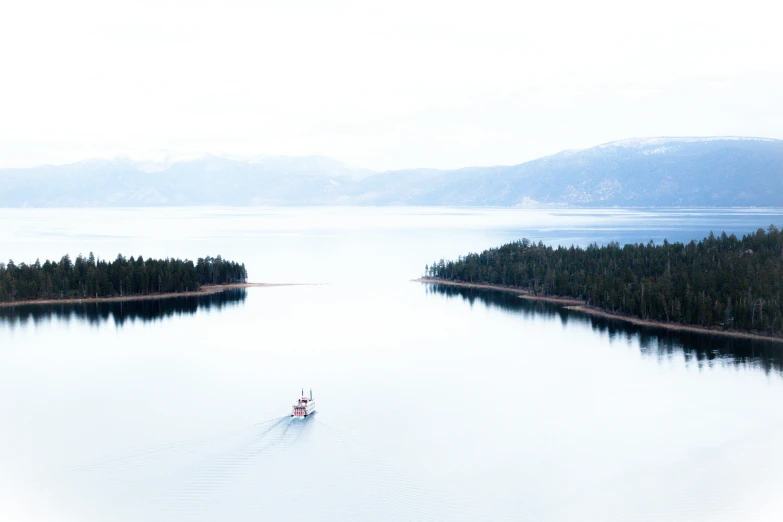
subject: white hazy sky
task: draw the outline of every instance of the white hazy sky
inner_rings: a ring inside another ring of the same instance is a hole
[[[152,157],[163,150],[251,155],[325,155],[368,168],[439,167],[517,163],[567,148],[581,148],[616,139],[662,135],[744,135],[783,138],[783,33],[780,8],[772,1],[596,1],[501,2],[417,1],[362,2],[297,0],[273,2],[88,2],[74,0],[50,2],[3,2],[0,6],[0,167],[72,162],[94,156]]]

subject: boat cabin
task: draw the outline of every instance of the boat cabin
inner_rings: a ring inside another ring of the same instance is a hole
[[[312,398],[312,389],[309,394],[311,394],[309,398],[302,393],[302,397],[298,399],[297,403],[293,406],[291,416],[294,417],[306,417],[314,411],[314,401]]]

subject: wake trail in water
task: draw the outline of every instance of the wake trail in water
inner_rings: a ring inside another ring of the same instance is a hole
[[[233,490],[252,479],[253,474],[263,470],[274,474],[274,467],[266,465],[270,459],[274,459],[283,452],[294,446],[313,420],[314,414],[305,419],[286,417],[278,419],[256,434],[250,442],[227,449],[204,460],[188,473],[188,479],[160,499],[161,507],[168,517],[194,519],[203,514],[206,509],[225,502]]]
[[[231,440],[236,440],[240,441],[245,438],[262,436],[272,426],[284,419],[275,418],[239,427],[232,430],[200,438],[178,440],[165,443],[139,447],[97,458],[85,463],[68,465],[35,474],[32,478],[36,481],[45,481],[72,480],[74,476],[92,473],[107,469],[117,469],[130,466],[143,466],[146,461],[197,452],[208,446],[222,443]]]
[[[340,520],[482,520],[481,511],[463,498],[454,499],[406,475],[347,432],[326,422],[314,413],[306,419],[286,417],[270,419],[213,436],[136,449],[81,465],[61,469],[48,475],[48,479],[66,484],[88,507],[99,501],[110,514],[124,514],[118,518],[170,521],[231,520],[235,522],[264,519],[273,520],[305,519]]]

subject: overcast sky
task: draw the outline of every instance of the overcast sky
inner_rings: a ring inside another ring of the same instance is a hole
[[[326,155],[366,168],[445,167],[518,163],[564,149],[580,148],[627,137],[667,135],[744,135],[783,138],[783,34],[780,11],[772,1],[576,1],[560,2],[423,1],[357,2],[296,0],[268,3],[126,2],[8,2],[0,13],[0,167],[72,162],[94,156],[152,157],[164,151],[226,153],[236,155]]]

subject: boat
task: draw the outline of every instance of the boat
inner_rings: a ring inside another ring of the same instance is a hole
[[[291,417],[300,417],[305,418],[314,412],[315,408],[315,403],[312,396],[312,389],[310,390],[310,394],[309,398],[304,395],[304,391],[302,388],[302,396],[298,399],[297,403],[293,405]]]

